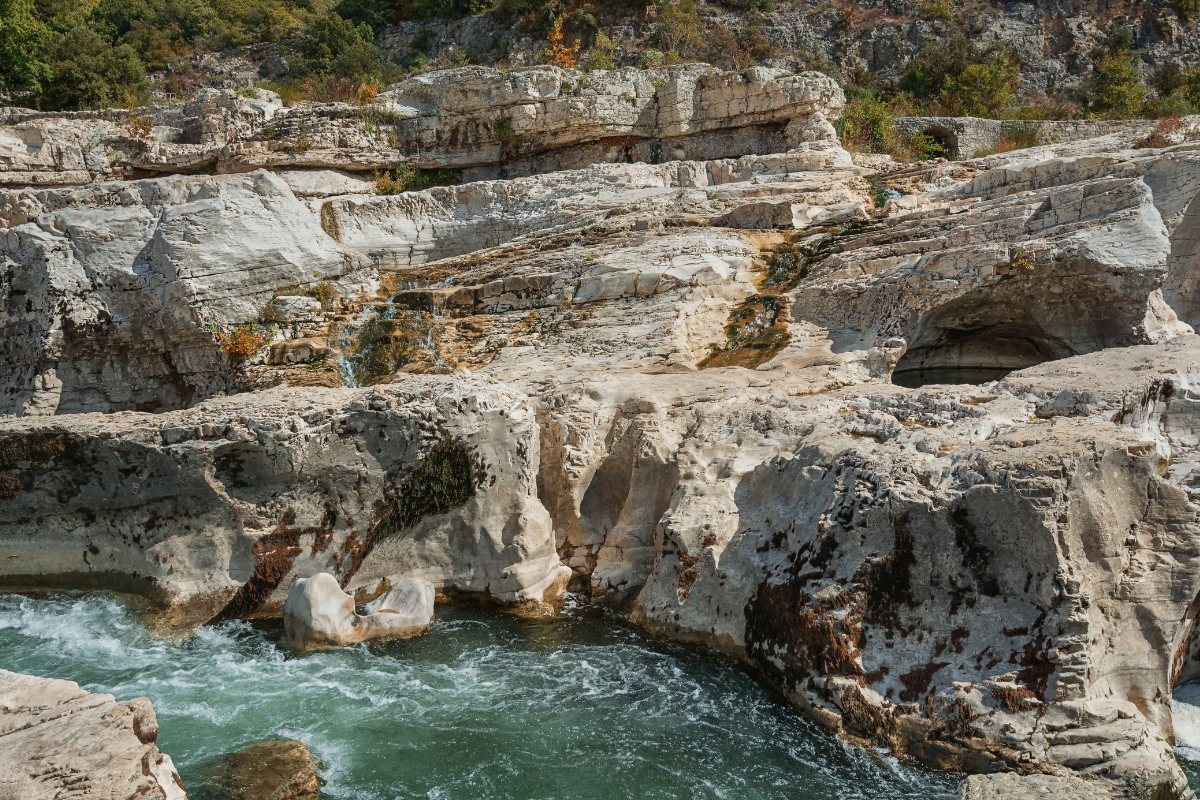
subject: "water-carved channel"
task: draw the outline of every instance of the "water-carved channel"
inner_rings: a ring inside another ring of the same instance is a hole
[[[455,606],[439,606],[432,629],[418,638],[291,656],[278,626],[234,621],[202,629],[178,645],[149,634],[139,618],[148,608],[140,600],[104,593],[0,594],[0,649],[10,670],[75,680],[86,689],[128,697],[149,695],[160,723],[159,746],[171,754],[193,798],[213,800],[203,780],[207,764],[250,743],[272,737],[303,740],[319,763],[324,797],[363,800],[402,798],[767,798],[821,800],[951,798],[957,778],[901,764],[895,757],[827,736],[726,658],[644,638],[612,614],[581,606],[553,620],[531,620]]]

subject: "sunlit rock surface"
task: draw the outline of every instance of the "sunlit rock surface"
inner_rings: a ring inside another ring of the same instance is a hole
[[[149,700],[143,697],[118,703],[112,695],[87,693],[74,682],[23,675],[0,669],[0,796],[23,800],[57,800],[64,797],[98,800],[109,798],[142,797],[160,800],[183,800],[188,795],[169,757],[155,746],[159,726]]]
[[[414,636],[427,630],[433,617],[435,588],[430,582],[415,578],[402,579],[392,584],[375,599],[365,605],[363,614],[356,613],[354,597],[342,591],[336,578],[328,573],[319,573],[311,577],[298,579],[293,585],[284,604],[283,619],[289,646],[295,653],[323,646],[339,646],[377,638]]]

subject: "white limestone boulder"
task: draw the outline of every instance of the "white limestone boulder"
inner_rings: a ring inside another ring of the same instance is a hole
[[[230,364],[211,332],[212,324],[226,328],[257,319],[281,287],[333,283],[342,297],[375,290],[376,273],[361,255],[335,241],[279,177],[266,172],[226,176],[180,176],[131,182],[96,183],[74,188],[0,191],[0,414],[52,414],[181,408],[229,388]],[[288,318],[310,318],[321,306],[306,296],[282,303]]]
[[[0,798],[16,800],[57,800],[68,797],[83,800],[142,797],[164,800],[185,800],[187,793],[170,757],[157,749],[158,724],[151,703],[145,696],[118,703],[111,694],[85,692],[74,681],[40,678],[0,669]]]
[[[300,578],[293,586],[284,605],[284,625],[289,646],[295,653],[321,647],[340,646],[371,639],[415,636],[427,630],[433,618],[435,589],[431,582],[417,578],[405,578],[396,582],[379,597],[366,606],[367,614],[356,614],[353,597],[342,590],[336,578],[328,573],[319,573],[309,578]]]

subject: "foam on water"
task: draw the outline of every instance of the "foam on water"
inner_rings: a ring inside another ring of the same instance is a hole
[[[1195,681],[1176,687],[1173,693],[1172,704],[1172,716],[1176,739],[1175,751],[1179,761],[1188,777],[1190,786],[1194,789],[1200,786],[1200,681]]]
[[[795,800],[952,798],[956,779],[899,763],[895,757],[825,736],[726,659],[643,638],[610,615],[577,604],[565,619],[536,621],[441,605],[431,631],[412,640],[363,645],[294,657],[287,652],[279,627],[235,622],[201,630],[179,645],[156,639],[138,621],[146,609],[135,598],[96,594],[0,595],[0,649],[6,669],[74,680],[90,690],[151,698],[159,717],[161,748],[172,756],[195,799],[206,798],[199,778],[208,762],[253,742],[278,736],[304,741],[321,765],[326,797],[368,800],[421,797],[461,800],[484,798],[780,798]]]

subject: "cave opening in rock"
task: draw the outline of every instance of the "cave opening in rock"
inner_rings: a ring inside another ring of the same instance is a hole
[[[920,320],[909,340],[908,348],[893,370],[892,383],[909,389],[932,384],[977,384],[1001,379],[1011,372],[1075,354],[1067,345],[1045,331],[1041,324],[1025,309],[996,301],[991,297],[964,298],[942,307]]]
[[[957,136],[948,129],[942,126],[932,126],[922,131],[922,135],[926,136],[932,139],[936,142],[943,148],[945,157],[949,159],[954,159],[958,157],[958,143]]]

